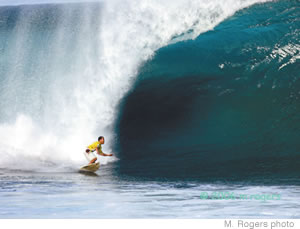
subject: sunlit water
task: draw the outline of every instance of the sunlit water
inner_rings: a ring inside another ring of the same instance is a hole
[[[198,181],[177,181],[159,180],[159,181],[136,179],[114,175],[111,171],[113,164],[102,167],[96,174],[86,174],[80,173],[76,170],[67,172],[52,172],[0,171],[0,218],[224,218],[228,217],[233,218],[299,218],[300,198],[300,186],[287,184],[271,185],[255,184],[240,182],[215,181],[210,183]],[[237,199],[240,194],[257,195],[251,199]],[[262,201],[262,194],[273,196],[273,200]],[[234,194],[222,197],[221,192]]]
[[[33,5],[0,8],[0,218],[249,218],[300,218],[299,111],[300,78],[299,71],[300,41],[299,0],[229,0],[225,1],[181,0],[169,1],[105,0],[97,3]],[[101,158],[101,168],[95,175],[78,173],[78,169],[85,163],[83,155],[86,146],[100,135],[104,135],[107,143],[102,147],[105,153],[114,153],[115,157]],[[239,199],[239,195],[245,195],[246,199]],[[273,199],[262,200],[262,196]]]

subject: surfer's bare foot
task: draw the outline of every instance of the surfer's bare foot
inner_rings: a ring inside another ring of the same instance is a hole
[[[97,158],[94,158],[94,159],[90,161],[89,165],[90,165],[96,162]]]

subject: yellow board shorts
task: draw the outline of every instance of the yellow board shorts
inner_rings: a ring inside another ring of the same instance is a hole
[[[95,153],[89,150],[89,152],[86,151],[88,151],[87,149],[84,153],[85,156],[88,161],[89,162],[94,159],[97,158],[95,154],[93,154]]]

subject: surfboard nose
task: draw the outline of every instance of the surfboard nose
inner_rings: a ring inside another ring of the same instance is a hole
[[[80,170],[81,171],[89,172],[93,172],[97,171],[100,167],[100,163],[98,162],[96,163],[95,163],[81,167]]]

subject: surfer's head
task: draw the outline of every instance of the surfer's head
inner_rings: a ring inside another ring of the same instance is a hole
[[[99,137],[98,138],[98,142],[102,144],[104,144],[104,138],[105,137],[101,136]]]

